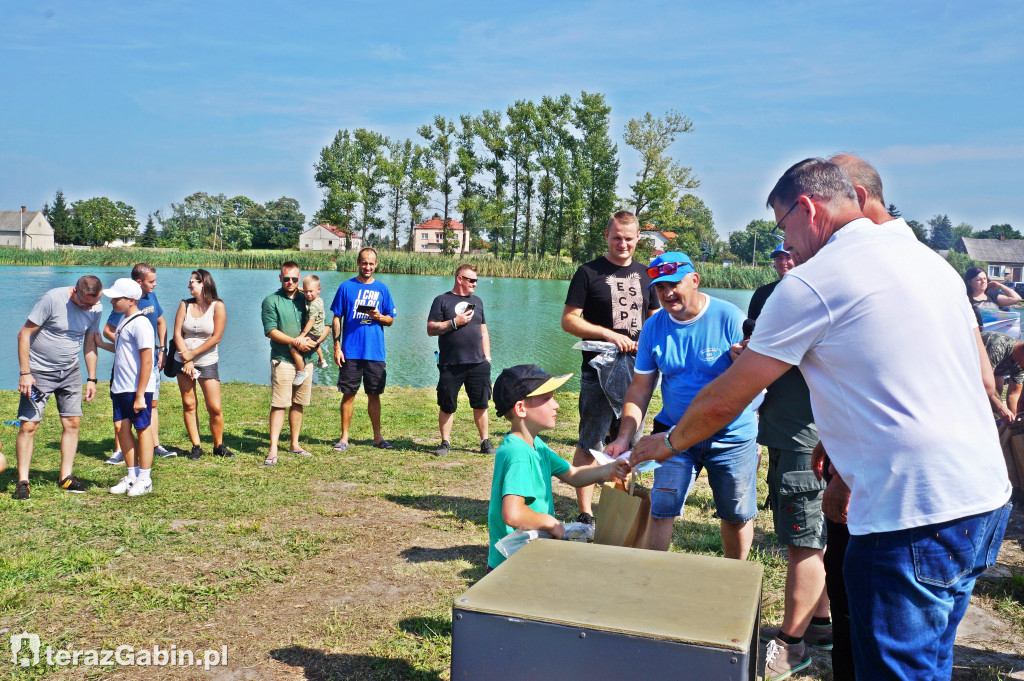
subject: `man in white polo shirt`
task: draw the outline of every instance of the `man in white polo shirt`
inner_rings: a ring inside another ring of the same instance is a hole
[[[1009,514],[1010,487],[982,378],[984,347],[957,273],[930,249],[895,230],[881,228],[862,215],[852,184],[835,164],[823,159],[807,159],[786,170],[768,199],[798,265],[782,280],[767,302],[750,343],[731,368],[698,394],[666,443],[664,436],[644,438],[634,449],[631,464],[662,459],[705,438],[733,418],[766,386],[796,364],[807,381],[818,432],[837,472],[852,490],[847,520],[851,536],[844,566],[858,679],[950,678],[955,630],[966,609],[976,577],[995,561]],[[768,656],[789,654],[785,647],[776,645]]]

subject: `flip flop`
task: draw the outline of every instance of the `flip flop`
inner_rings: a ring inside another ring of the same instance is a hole
[[[311,454],[305,450],[301,448],[297,450],[290,450],[290,454],[298,456],[311,457]]]
[[[349,447],[349,443],[345,442],[339,440],[339,441],[334,444],[332,448],[336,452],[342,452],[346,451]]]
[[[393,444],[386,440],[382,440],[379,442],[372,445],[377,448],[389,450],[395,449],[394,448]]]
[[[273,466],[277,464],[278,459],[278,455],[275,455],[267,457],[264,461],[263,466]]]

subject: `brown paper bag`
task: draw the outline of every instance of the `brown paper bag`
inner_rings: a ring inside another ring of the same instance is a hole
[[[648,491],[642,488],[635,488],[635,475],[630,484],[630,491],[626,491],[621,485],[614,486],[606,483],[602,485],[600,499],[595,514],[595,529],[594,542],[599,544],[647,549],[649,542],[650,518],[651,505]]]

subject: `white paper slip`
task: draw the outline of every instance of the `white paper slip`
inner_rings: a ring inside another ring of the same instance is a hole
[[[610,463],[614,460],[622,459],[628,461],[631,454],[631,450],[624,451],[614,459],[608,455],[597,450],[591,449],[589,451],[598,463],[602,465]],[[659,468],[662,465],[652,460],[648,460],[638,465],[631,470],[635,473],[645,473]]]

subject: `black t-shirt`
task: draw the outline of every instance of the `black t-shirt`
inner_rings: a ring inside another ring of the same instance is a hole
[[[439,365],[475,364],[485,361],[482,343],[482,335],[481,326],[486,323],[481,299],[474,295],[460,296],[450,291],[437,296],[432,303],[427,320],[434,322],[451,320],[463,311],[468,304],[475,304],[475,310],[468,324],[438,336],[439,358]]]
[[[572,278],[567,294],[565,305],[582,309],[582,317],[590,323],[619,332],[635,341],[639,338],[640,332],[649,310],[659,309],[659,302],[653,290],[648,288],[650,280],[646,273],[646,266],[636,261],[627,266],[618,266],[603,256],[580,266]],[[596,377],[596,370],[588,364],[597,353],[584,352],[581,372],[585,375]]]

